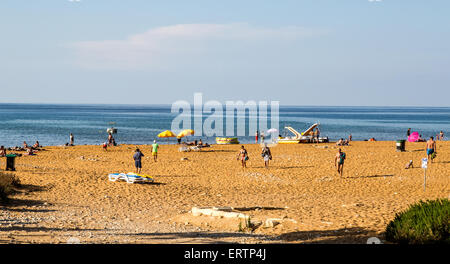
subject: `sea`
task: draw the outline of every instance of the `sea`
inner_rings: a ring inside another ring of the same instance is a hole
[[[38,140],[42,146],[56,146],[65,144],[69,142],[69,134],[73,133],[75,140],[75,145],[99,145],[106,141],[108,135],[106,130],[111,127],[117,128],[117,134],[113,135],[118,144],[151,144],[155,138],[162,144],[177,144],[176,138],[167,138],[161,139],[157,137],[160,132],[171,129],[172,122],[180,113],[171,113],[171,105],[104,105],[18,104],[2,103],[0,107],[0,145],[7,147],[21,146],[25,140],[28,144],[33,144]],[[450,131],[450,107],[351,107],[323,106],[279,106],[279,134],[283,136],[289,135],[284,127],[289,126],[301,132],[316,122],[320,123],[321,136],[328,136],[331,142],[343,138],[347,138],[351,133],[354,140],[366,140],[373,137],[378,141],[390,141],[402,139],[406,139],[407,128],[420,133],[424,139],[437,134],[442,130],[446,136]],[[245,136],[238,136],[239,143],[254,143],[255,131],[248,131],[249,118],[255,118],[247,115],[245,119],[247,126]],[[199,139],[210,144],[215,143],[215,135],[209,136],[195,134],[186,139],[191,140]],[[270,127],[270,112],[267,127]],[[205,113],[203,119],[209,116]]]

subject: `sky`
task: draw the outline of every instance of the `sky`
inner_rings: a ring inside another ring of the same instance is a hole
[[[203,100],[279,101],[281,105],[381,106],[449,106],[450,84],[450,1],[446,0],[285,0],[281,1],[259,0],[167,0],[163,1],[139,0],[27,0],[1,0],[0,8],[0,103],[123,104],[171,104],[179,99],[193,102],[194,92],[203,93]]]

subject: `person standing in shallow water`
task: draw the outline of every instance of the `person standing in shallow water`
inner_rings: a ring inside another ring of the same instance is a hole
[[[70,145],[73,146],[74,144],[74,137],[72,133],[70,133]]]

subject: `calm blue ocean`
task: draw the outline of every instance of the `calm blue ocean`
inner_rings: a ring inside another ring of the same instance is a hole
[[[21,146],[23,141],[31,144],[38,140],[43,145],[62,145],[69,141],[69,133],[73,133],[75,137],[75,144],[100,144],[107,139],[106,128],[113,126],[117,128],[118,132],[115,136],[116,142],[120,144],[150,144],[160,132],[170,129],[172,121],[178,114],[171,112],[171,105],[148,105],[144,106],[130,105],[58,105],[36,104],[0,104],[0,145],[8,146]],[[312,123],[321,122],[321,136],[327,136],[333,141],[342,137],[346,138],[351,133],[355,140],[363,140],[374,137],[378,140],[391,140],[404,139],[408,128],[418,132],[424,137],[434,136],[442,129],[446,135],[450,130],[450,108],[434,107],[326,107],[280,106],[280,121],[279,125],[282,135],[284,126],[291,126],[300,132],[306,130]],[[249,131],[247,137],[239,137],[240,143],[254,143],[254,131]],[[214,137],[208,138],[202,136],[203,142],[214,143]],[[165,144],[168,140],[158,140]]]

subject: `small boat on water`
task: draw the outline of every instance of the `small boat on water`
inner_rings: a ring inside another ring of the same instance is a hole
[[[239,144],[239,142],[237,138],[223,138],[217,137],[216,140],[216,144]]]
[[[304,132],[300,133],[293,128],[291,127],[285,127],[287,130],[294,134],[294,136],[288,137],[279,137],[278,139],[278,143],[281,144],[291,144],[306,143],[310,143],[314,141],[314,139],[318,139],[317,140],[316,142],[320,143],[324,143],[329,142],[329,141],[328,137],[322,137],[318,136],[318,134],[317,130],[314,130],[321,124],[319,123],[315,123],[310,127],[306,130]]]

